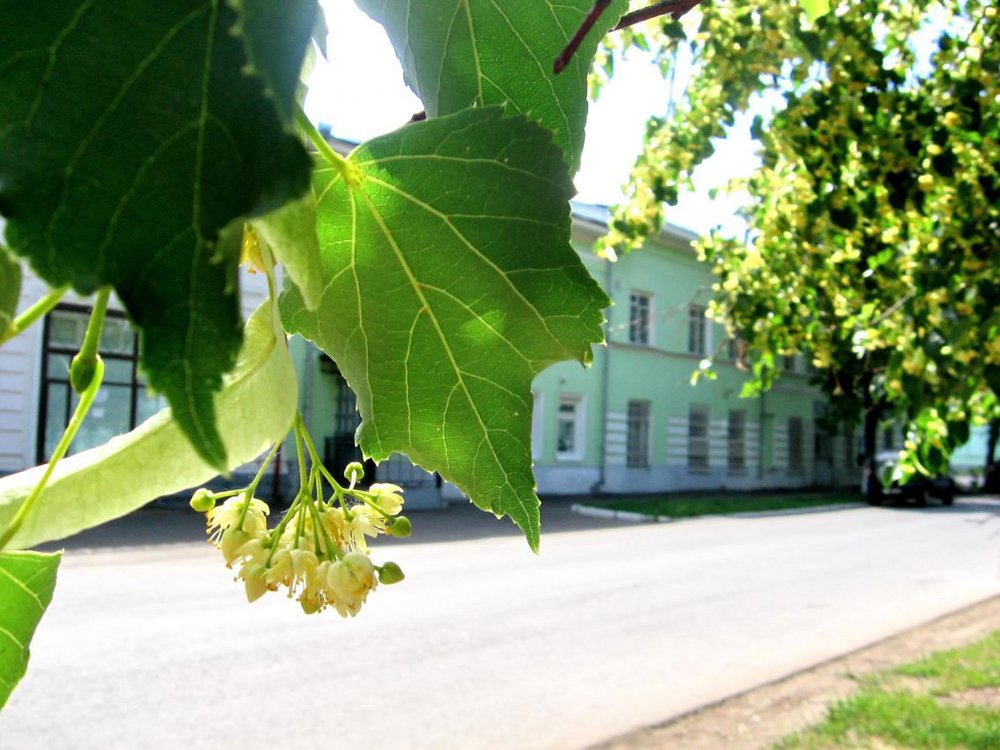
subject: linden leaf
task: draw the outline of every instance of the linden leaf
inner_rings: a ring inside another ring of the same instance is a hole
[[[169,408],[160,412],[128,434],[117,437],[102,446],[67,457],[59,463],[35,506],[11,541],[13,546],[26,547],[61,538],[129,513],[157,497],[173,494],[206,482],[217,474],[216,468],[203,460],[188,440]],[[248,321],[239,358],[214,400],[228,461],[227,471],[253,459],[287,433],[298,405],[295,374],[274,302],[265,302]],[[0,529],[5,529],[46,468],[41,466],[0,479]]]
[[[401,451],[421,466],[455,483],[481,508],[510,516],[537,549],[539,530],[538,500],[530,464],[531,381],[547,365],[566,359],[591,360],[591,343],[602,341],[602,308],[610,304],[569,243],[571,182],[560,153],[547,131],[522,116],[506,118],[500,108],[475,109],[414,124],[362,145],[350,155],[347,179],[332,168],[317,168],[314,181],[325,285],[318,309],[310,312],[295,288],[285,289],[280,302],[286,328],[314,341],[334,358],[356,395],[363,420],[357,437],[362,450],[377,461]]]
[[[563,150],[573,173],[577,170],[583,146],[587,107],[587,77],[600,40],[615,25],[627,7],[627,0],[613,0],[574,55],[568,67],[557,75],[552,66],[593,6],[593,0],[564,0],[558,3],[547,0],[428,0],[417,4],[395,0],[356,0],[359,8],[384,26],[402,64],[407,83],[420,97],[430,117],[455,113],[473,105],[507,104],[509,110],[524,113],[555,133],[554,140]]]
[[[170,0],[151,6],[139,0],[79,0],[47,4],[42,12],[32,0],[13,0],[0,4],[0,29],[18,29],[17,34],[5,34],[0,56],[0,212],[7,217],[6,237],[13,252],[28,259],[36,272],[54,287],[70,283],[83,295],[112,284],[141,335],[140,358],[151,387],[167,396],[178,422],[205,460],[221,469],[227,464],[223,442],[216,428],[212,396],[236,358],[241,334],[236,275],[242,218],[271,210],[308,189],[310,165],[306,151],[278,116],[292,107],[287,67],[298,69],[313,21],[307,12],[263,14],[260,0],[241,3],[239,9],[221,0]],[[258,19],[264,14],[273,40],[264,40]],[[242,5],[258,10],[244,19]]]
[[[26,671],[29,657],[29,645],[38,624],[51,600],[56,582],[56,572],[61,559],[61,553],[15,552],[2,552],[0,556],[0,710],[4,707],[11,693]]]

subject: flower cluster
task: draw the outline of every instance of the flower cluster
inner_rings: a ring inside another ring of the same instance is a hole
[[[368,556],[368,539],[381,534],[408,536],[410,532],[409,520],[400,514],[403,505],[402,488],[392,484],[374,484],[366,490],[354,489],[360,467],[353,463],[346,472],[352,481],[347,489],[333,482],[334,492],[328,499],[323,497],[318,479],[314,476],[299,493],[286,513],[274,528],[267,527],[268,505],[253,496],[254,484],[244,490],[215,494],[203,488],[196,491],[191,501],[192,508],[206,514],[208,539],[220,549],[228,567],[238,567],[237,578],[244,582],[247,597],[251,603],[267,592],[285,588],[289,597],[297,598],[306,614],[317,612],[329,606],[343,616],[354,616],[359,612],[368,595],[379,583],[390,584],[403,580],[403,574],[399,566],[390,562],[376,567]],[[216,500],[226,498],[220,506]]]

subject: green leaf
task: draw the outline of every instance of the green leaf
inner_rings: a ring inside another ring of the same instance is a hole
[[[252,224],[276,258],[282,265],[289,279],[298,287],[307,306],[311,309],[316,309],[324,284],[316,226],[316,211],[314,194],[310,191],[305,196],[253,221]]]
[[[325,28],[316,0],[230,0],[241,11],[242,19],[241,29],[250,63],[265,84],[265,95],[273,98],[280,115],[287,125],[293,121],[299,77],[304,51],[320,24]]]
[[[220,468],[227,464],[222,440],[216,428],[212,396],[236,358],[241,332],[236,275],[242,217],[264,213],[307,190],[310,166],[306,151],[277,115],[291,107],[288,71],[301,63],[303,49],[290,47],[294,40],[308,40],[312,18],[302,32],[305,13],[266,14],[259,1],[242,4],[257,11],[242,20],[232,6],[219,0],[171,0],[156,4],[155,12],[142,0],[81,0],[52,4],[42,12],[32,0],[12,0],[0,5],[0,28],[20,30],[5,37],[0,56],[0,212],[8,217],[6,236],[13,252],[30,260],[34,269],[53,287],[70,283],[84,295],[111,283],[142,335],[140,355],[151,386],[168,398],[178,422],[208,462]],[[260,21],[265,15],[275,42],[264,42]]]
[[[3,332],[9,329],[13,323],[19,299],[22,279],[20,266],[17,261],[0,245],[0,340],[3,340]]]
[[[591,343],[602,341],[602,310],[609,302],[569,244],[571,183],[560,154],[545,131],[522,116],[507,118],[494,106],[413,124],[362,145],[348,158],[351,172],[347,180],[332,169],[317,169],[315,182],[321,247],[327,283],[317,312],[308,311],[294,287],[281,295],[282,316],[288,328],[316,342],[333,357],[356,394],[363,421],[357,438],[365,453],[378,461],[401,451],[418,464],[453,482],[483,509],[510,516],[536,549],[539,535],[538,501],[530,465],[531,379],[549,364],[566,359],[591,360]]]
[[[593,6],[593,0],[566,0],[557,3],[550,0],[464,0],[427,0],[418,4],[393,0],[356,0],[362,10],[385,27],[403,67],[405,79],[421,99],[430,117],[455,113],[472,105],[507,105],[510,111],[525,113],[555,133],[555,141],[563,150],[573,173],[578,168],[584,140],[584,127],[587,115],[586,84],[588,72],[600,40],[615,25],[627,6],[626,0],[614,0],[576,52],[568,67],[556,76],[552,64]]]
[[[11,693],[26,671],[29,657],[29,645],[38,624],[51,600],[56,582],[56,572],[61,559],[61,553],[46,554],[35,552],[0,552],[0,710],[4,707]]]
[[[800,0],[802,6],[809,20],[813,21],[829,13],[831,7],[830,0]]]
[[[114,439],[100,447],[65,458],[58,465],[37,504],[10,543],[23,548],[70,535],[128,513],[155,498],[203,484],[218,473],[199,456],[169,410],[162,411],[126,435]],[[235,369],[226,376],[224,387],[214,398],[230,470],[254,458],[283,436],[290,427],[297,406],[296,377],[274,304],[266,301],[247,322],[242,348]],[[0,479],[0,529],[5,528],[45,470],[42,466]]]

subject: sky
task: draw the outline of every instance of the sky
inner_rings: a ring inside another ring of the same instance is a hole
[[[358,142],[395,129],[424,107],[404,83],[400,66],[383,29],[348,1],[327,0],[323,3],[330,32],[327,44],[328,62],[317,56],[304,109],[313,122],[329,124],[335,136]],[[597,102],[591,104],[581,168],[574,181],[578,190],[577,200],[588,203],[612,205],[622,201],[622,187],[641,148],[647,117],[665,114],[670,88],[648,56],[635,51],[616,67],[613,81],[605,86]],[[758,163],[754,146],[748,135],[748,121],[738,122],[732,137],[718,143],[716,154],[695,173],[696,192],[682,194],[678,207],[668,208],[667,221],[702,234],[719,224],[728,232],[741,232],[744,223],[734,216],[741,200],[730,196],[708,197],[709,188],[723,186],[731,177],[748,175]],[[683,96],[683,83],[678,75],[674,96]]]

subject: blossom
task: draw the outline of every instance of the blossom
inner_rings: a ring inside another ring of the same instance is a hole
[[[395,484],[385,483],[375,483],[370,486],[369,491],[376,496],[375,501],[379,507],[387,514],[391,516],[396,515],[401,511],[404,502],[401,494],[404,490]]]
[[[231,528],[243,517],[242,530],[250,537],[256,536],[258,532],[266,530],[267,526],[266,516],[269,512],[269,508],[266,503],[253,497],[247,501],[241,494],[228,499],[220,506],[213,507],[206,512],[207,532],[213,542],[217,543],[223,532]]]

